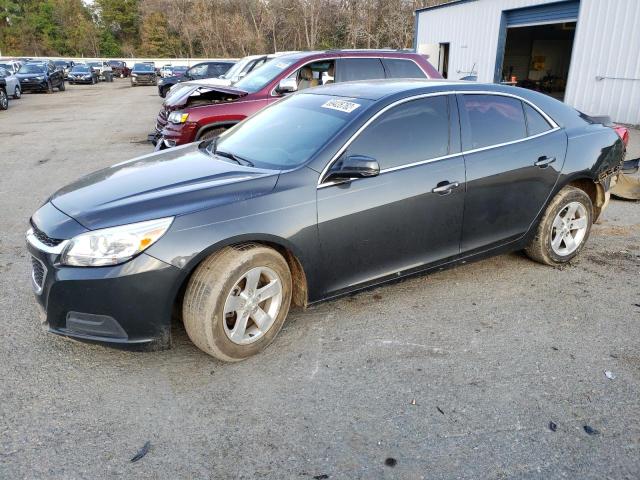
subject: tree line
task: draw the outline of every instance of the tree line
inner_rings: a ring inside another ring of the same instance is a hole
[[[424,6],[445,3],[451,0],[0,0],[0,51],[2,55],[25,56],[130,57],[137,56],[160,57],[239,57],[250,54],[279,51],[343,48],[407,48],[413,46],[414,10]]]

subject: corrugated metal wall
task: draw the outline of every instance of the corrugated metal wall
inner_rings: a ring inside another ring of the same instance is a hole
[[[640,0],[582,0],[574,44],[565,101],[589,114],[608,114],[617,122],[640,124]],[[417,23],[416,44],[419,51],[429,44],[450,42],[449,78],[456,79],[468,75],[473,66],[480,82],[493,82],[502,10],[552,3],[558,0],[476,0],[418,12]],[[606,77],[600,81],[595,77]]]
[[[640,125],[640,0],[582,0],[574,45],[565,101],[586,113],[610,115],[617,122]]]

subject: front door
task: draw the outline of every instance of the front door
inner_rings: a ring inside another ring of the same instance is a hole
[[[449,103],[455,108],[454,96],[441,95],[408,101],[386,111],[367,127],[349,146],[342,155],[364,155],[377,160],[381,170],[379,176],[355,180],[341,185],[321,184],[317,192],[318,208],[318,226],[324,267],[323,290],[335,293],[361,283],[370,283],[401,271],[406,271],[459,254],[464,199],[465,179],[464,162],[455,141],[450,141],[450,130]]]
[[[466,94],[458,96],[459,100],[464,149],[467,178],[467,186],[461,251],[466,252],[498,245],[518,238],[527,232],[550,195],[558,179],[564,161],[567,144],[566,134],[551,124],[532,106],[514,97],[483,94]]]

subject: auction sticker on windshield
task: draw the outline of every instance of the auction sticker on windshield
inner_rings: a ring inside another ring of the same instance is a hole
[[[360,104],[344,100],[333,99],[326,102],[322,105],[322,108],[326,108],[341,111],[346,113],[350,113],[360,107]]]

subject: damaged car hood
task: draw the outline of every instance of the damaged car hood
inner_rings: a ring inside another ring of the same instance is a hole
[[[266,194],[274,189],[279,171],[253,168],[235,164],[216,156],[211,155],[199,148],[198,142],[137,158],[90,174],[56,192],[50,200],[55,207],[90,230],[163,217],[183,214]]]
[[[248,95],[248,92],[229,86],[217,86],[209,83],[205,85],[197,84],[184,85],[186,84],[179,84],[175,87],[178,89],[175,93],[170,93],[164,103],[164,108],[168,110],[172,110],[188,106],[229,102]]]

